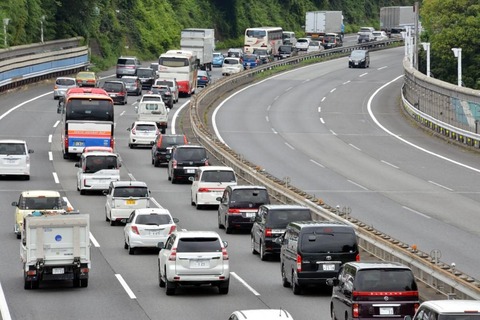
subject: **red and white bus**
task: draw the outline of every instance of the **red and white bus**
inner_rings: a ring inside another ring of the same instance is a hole
[[[72,88],[67,91],[64,100],[64,105],[60,111],[62,114],[61,128],[62,132],[62,147],[63,157],[67,159],[74,155],[80,155],[87,147],[107,147],[114,148],[114,113],[113,100],[108,95],[105,90],[98,88]]]
[[[248,28],[245,30],[244,53],[253,53],[254,48],[259,48],[266,49],[273,55],[278,55],[278,49],[283,43],[283,29],[280,27],[259,27],[255,28]]]
[[[176,79],[179,87],[179,93],[189,96],[194,93],[197,86],[197,79],[198,63],[196,55],[194,52],[182,50],[170,50],[165,53],[161,54],[159,58],[158,75],[158,79],[165,80]]]

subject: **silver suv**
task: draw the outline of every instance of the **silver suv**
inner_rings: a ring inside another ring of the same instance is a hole
[[[166,287],[166,295],[174,295],[177,287],[183,285],[205,285],[217,286],[220,294],[227,294],[229,290],[229,281],[230,277],[229,264],[229,257],[226,248],[228,244],[214,231],[178,231],[171,234],[165,243],[160,242],[158,246],[160,250],[158,257],[158,265],[159,287]]]
[[[116,78],[120,78],[125,75],[130,76],[136,75],[137,68],[141,67],[141,63],[138,59],[137,57],[133,56],[126,57],[122,56],[118,58],[116,68]]]

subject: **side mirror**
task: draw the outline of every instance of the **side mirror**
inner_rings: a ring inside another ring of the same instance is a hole
[[[74,166],[78,168],[82,167],[81,166],[79,162],[77,162],[77,164],[76,162]]]
[[[223,241],[224,247],[227,248],[228,246],[228,242],[227,241]]]
[[[340,283],[339,282],[338,278],[330,278],[326,280],[326,284],[329,286],[336,286]]]
[[[11,203],[11,205],[16,207],[17,205],[18,207],[17,201],[16,203],[15,201]]]
[[[131,131],[131,128],[128,128],[125,130],[130,131]]]
[[[192,182],[195,181],[195,177],[191,177],[191,176],[187,179]]]
[[[222,202],[222,197],[217,197],[216,199],[217,201]]]
[[[164,248],[164,242],[158,242],[157,244],[157,248],[162,249]]]
[[[34,150],[33,149],[29,149],[28,152],[29,154],[34,153]]]
[[[104,190],[102,191],[103,195],[108,195],[108,190]]]
[[[281,237],[278,237],[274,239],[273,240],[274,243],[280,245],[284,244],[283,243],[283,238],[284,240],[283,236],[279,236]]]
[[[173,218],[173,222],[175,223],[178,223],[179,221],[179,219],[177,218]]]
[[[124,218],[125,219],[121,219],[120,222],[124,224],[126,224],[128,219]]]

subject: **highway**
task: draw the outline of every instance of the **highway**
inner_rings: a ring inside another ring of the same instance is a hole
[[[2,96],[0,103],[0,139],[13,138],[25,139],[34,151],[32,158],[32,176],[30,181],[2,178],[0,184],[0,203],[3,209],[0,218],[0,236],[3,246],[0,256],[0,282],[6,304],[0,302],[3,318],[20,319],[227,319],[233,310],[256,308],[285,308],[296,319],[328,319],[329,290],[311,290],[300,296],[294,296],[290,289],[282,287],[278,260],[264,262],[251,254],[249,234],[228,234],[218,229],[216,209],[196,211],[190,204],[190,184],[170,184],[165,169],[151,166],[149,149],[129,149],[127,145],[128,127],[135,118],[133,104],[137,98],[130,96],[128,105],[116,107],[116,144],[123,161],[122,178],[147,181],[154,199],[180,220],[179,228],[190,230],[215,230],[227,241],[232,275],[229,295],[219,295],[214,288],[191,288],[180,290],[176,296],[166,296],[164,289],[158,286],[156,252],[146,250],[131,257],[123,247],[123,226],[111,227],[105,220],[105,197],[98,194],[81,196],[76,190],[74,161],[62,159],[56,105],[53,99],[52,84],[42,83]],[[219,132],[227,144],[277,177],[289,177],[293,184],[324,199],[327,203],[352,207],[352,215],[408,243],[416,243],[426,252],[429,247],[441,249],[443,261],[455,261],[460,269],[474,275],[476,258],[463,251],[463,246],[477,251],[478,239],[472,208],[478,201],[478,187],[474,183],[478,173],[424,153],[389,135],[375,124],[368,111],[368,100],[377,89],[401,75],[402,48],[372,53],[371,69],[348,69],[346,58],[331,61],[281,75],[245,90],[228,100],[215,117]],[[91,216],[92,270],[88,288],[72,288],[70,283],[47,283],[38,290],[24,291],[19,254],[19,242],[13,233],[14,211],[11,202],[16,201],[20,192],[29,189],[59,189],[74,207]],[[378,93],[371,106],[372,112],[385,127],[436,153],[446,155],[474,168],[477,156],[445,144],[412,127],[397,110],[398,92],[401,82],[397,80]],[[172,110],[171,117],[188,100],[184,98]],[[216,68],[212,73],[218,78],[220,71]]]

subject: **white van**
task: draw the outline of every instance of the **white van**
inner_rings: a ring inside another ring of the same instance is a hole
[[[15,140],[11,139],[9,140],[0,140],[0,176],[6,175],[11,176],[22,176],[26,180],[30,180],[30,158],[29,154],[34,152],[28,148],[26,142],[23,140]]]
[[[84,152],[81,156],[79,162],[74,165],[78,168],[77,175],[77,189],[82,195],[89,190],[108,190],[110,182],[120,180],[120,168],[121,166],[118,154],[108,151],[93,151]]]
[[[168,115],[168,111],[163,101],[142,101],[138,103],[137,114],[137,120],[142,121],[152,121],[156,123],[158,128],[161,130],[161,133],[165,133],[167,128]]]
[[[295,34],[293,31],[283,31],[282,37],[284,46],[285,45],[288,44],[294,46],[296,46],[295,45],[297,41]]]
[[[225,166],[202,166],[197,168],[194,176],[188,179],[192,181],[191,192],[191,204],[196,206],[197,209],[205,205],[218,205],[219,201],[216,199],[222,196],[226,187],[232,185],[237,185],[237,179],[234,171],[231,167]]]

